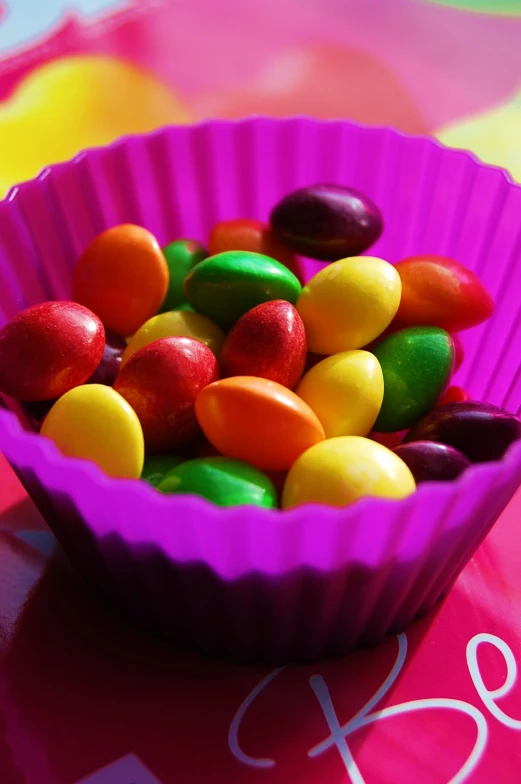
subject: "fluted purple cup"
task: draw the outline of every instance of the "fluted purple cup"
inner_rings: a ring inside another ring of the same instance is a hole
[[[473,467],[453,482],[426,483],[413,495],[401,501],[366,499],[344,510],[314,505],[281,512],[249,507],[224,509],[192,496],[165,497],[143,482],[109,479],[93,463],[63,457],[50,441],[23,430],[14,412],[0,411],[0,447],[73,562],[126,614],[161,635],[211,655],[278,663],[344,654],[357,644],[374,643],[387,633],[401,631],[445,594],[521,483],[521,444],[514,444],[502,461]],[[0,207],[0,325],[26,306],[43,300],[71,298],[71,269],[90,240],[105,228],[127,221],[148,227],[163,245],[180,236],[205,241],[214,222],[237,217],[266,218],[275,202],[293,188],[318,182],[345,184],[364,192],[378,204],[385,217],[385,232],[370,252],[392,262],[414,253],[446,254],[468,265],[479,275],[495,299],[497,312],[487,324],[463,334],[466,359],[456,379],[475,396],[519,413],[521,400],[521,189],[501,170],[481,164],[469,153],[446,149],[433,140],[407,137],[388,129],[365,128],[346,122],[254,119],[169,128],[80,154],[73,161],[46,169],[37,179],[14,188]],[[316,262],[303,262],[307,276],[323,266]]]

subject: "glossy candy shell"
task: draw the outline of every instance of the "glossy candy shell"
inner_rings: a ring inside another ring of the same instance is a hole
[[[164,497],[144,482],[108,481],[97,467],[61,457],[48,441],[23,432],[14,414],[0,412],[0,445],[70,556],[125,612],[172,639],[211,655],[276,662],[344,654],[357,644],[375,642],[388,632],[404,631],[416,615],[425,613],[448,589],[516,490],[521,474],[521,444],[514,445],[502,461],[472,467],[454,482],[427,484],[403,501],[364,500],[344,510],[307,506],[286,512],[241,508],[217,509],[200,498]],[[76,257],[97,232],[122,220],[143,222],[163,245],[178,235],[205,241],[215,221],[246,215],[266,220],[272,205],[290,190],[310,182],[339,181],[363,191],[382,208],[387,229],[369,253],[394,261],[420,251],[448,255],[472,266],[497,302],[492,320],[461,335],[467,358],[453,381],[474,395],[517,412],[521,406],[521,244],[521,187],[512,184],[503,172],[480,164],[466,153],[444,149],[432,140],[408,138],[389,130],[363,128],[344,122],[262,119],[171,128],[84,154],[71,163],[54,167],[37,181],[22,184],[0,207],[0,322],[35,301],[69,296],[71,273]],[[317,262],[305,262],[308,275],[321,267]]]

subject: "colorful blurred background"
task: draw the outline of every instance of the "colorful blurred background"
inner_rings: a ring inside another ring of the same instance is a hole
[[[431,134],[450,145],[472,149],[484,160],[502,165],[521,181],[521,0],[226,0],[0,0],[0,193],[54,161],[67,159],[83,147],[106,143],[124,133],[145,131],[167,123],[261,114],[280,116],[303,114],[326,118],[351,118],[363,123],[391,125],[410,133]]]

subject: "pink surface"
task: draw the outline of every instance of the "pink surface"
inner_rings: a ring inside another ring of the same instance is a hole
[[[521,551],[511,543],[519,541],[520,495],[514,500],[456,584],[449,598],[431,615],[414,626],[400,642],[392,637],[377,649],[360,651],[345,659],[279,671],[210,662],[187,656],[139,636],[108,613],[69,567],[9,469],[1,463],[0,610],[0,780],[6,784],[70,784],[132,754],[136,756],[111,767],[105,779],[92,777],[92,784],[142,784],[184,782],[328,782],[340,784],[443,784],[460,781],[482,784],[517,782],[521,741],[521,687],[515,677],[521,654],[520,594],[521,590]],[[329,741],[314,757],[310,752],[331,736],[326,717],[328,691],[333,706],[328,719],[343,726],[375,695],[391,672],[400,649],[405,660],[385,695],[365,713],[375,721],[367,728],[349,728],[346,749],[337,730],[337,747]],[[486,702],[479,696],[480,674],[484,682],[481,691],[504,688],[504,694]],[[401,704],[398,715],[374,714]],[[270,674],[272,678],[256,697],[251,694]],[[476,665],[471,654],[479,641]],[[454,778],[465,763],[467,774]],[[250,694],[250,704],[237,713]],[[26,513],[23,531],[20,510]],[[478,739],[477,752],[469,759]]]

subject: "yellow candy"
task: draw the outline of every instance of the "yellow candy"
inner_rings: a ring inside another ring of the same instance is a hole
[[[359,350],[352,350],[333,355],[321,361],[305,374],[296,390],[296,394],[308,404],[318,417],[328,438],[343,436],[366,436],[372,428],[381,408],[384,391],[383,373],[376,357],[367,351]]]
[[[223,331],[206,316],[190,311],[170,311],[154,316],[143,324],[131,339],[124,353],[122,361],[122,367],[137,350],[156,340],[167,337],[188,337],[196,339],[209,347],[215,355],[219,354],[225,336]]]
[[[327,266],[314,276],[303,289],[296,303],[296,307],[305,325],[309,351],[319,354],[330,355],[365,346],[381,334],[391,322],[400,304],[401,292],[401,280],[394,267],[384,260],[374,257],[360,256],[342,259]]]
[[[63,395],[53,406],[47,415],[41,427],[41,434],[53,440],[62,453],[68,456],[91,460],[98,464],[107,474],[114,477],[139,478],[143,469],[144,455],[144,442],[142,429],[137,415],[123,397],[110,387],[99,384],[88,384],[74,388]]]
[[[399,499],[409,495],[415,491],[415,481],[409,469],[400,457],[385,447],[369,439],[356,436],[345,436],[320,442],[310,448],[295,461],[289,472],[284,485],[282,504],[285,509],[306,503],[318,503],[340,507],[348,505],[361,498],[371,496]]]

